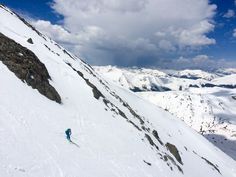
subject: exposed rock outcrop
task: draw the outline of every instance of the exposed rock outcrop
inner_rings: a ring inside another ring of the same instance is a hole
[[[41,94],[45,96],[51,100],[58,102],[56,103],[61,103],[61,99],[55,88],[51,86],[49,82],[50,76],[44,64],[40,62],[40,61],[34,53],[26,48],[17,43],[11,39],[0,33],[0,61],[1,61],[7,66],[10,71],[14,72],[15,75],[24,82],[25,82],[30,86],[33,88],[38,90]]]

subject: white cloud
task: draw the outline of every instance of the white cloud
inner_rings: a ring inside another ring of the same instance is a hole
[[[205,20],[206,21],[202,21],[188,29],[180,29],[176,31],[172,32],[177,38],[179,43],[179,45],[190,46],[198,46],[214,44],[216,43],[215,39],[209,38],[205,35],[203,35],[212,30],[214,29],[214,25]]]
[[[231,18],[235,16],[235,14],[234,10],[230,9],[222,16],[226,18]]]
[[[55,40],[59,42],[73,42],[73,36],[66,30],[61,26],[59,25],[52,25],[51,22],[42,20],[39,20],[35,21],[31,21],[31,22],[33,25],[34,26],[46,35]]]
[[[236,37],[236,29],[234,29],[233,33],[233,37]]]
[[[183,68],[189,68],[189,69],[193,68],[197,69],[195,68],[199,68],[203,69],[201,68],[211,67],[209,68],[215,67],[216,61],[210,59],[209,56],[205,55],[198,55],[192,58],[190,58],[180,57],[180,58],[176,60],[176,64],[181,70],[181,66]]]
[[[36,20],[31,20],[31,24],[43,33],[53,39],[59,42],[59,43],[63,43],[73,45],[82,45],[91,40],[99,36],[103,36],[103,30],[96,26],[88,26],[86,27],[82,30],[77,33],[72,33],[67,30],[61,26],[60,25],[52,24],[52,23],[48,21],[40,20],[34,21]]]
[[[175,51],[176,49],[171,43],[171,42],[166,40],[162,40],[158,43],[160,44],[158,45],[160,49],[162,49],[168,51]]]
[[[177,69],[187,69],[185,68],[194,69],[213,70],[220,68],[225,68],[236,67],[236,62],[234,61],[230,61],[223,59],[213,59],[207,55],[197,55],[197,56],[190,58],[181,57],[175,61],[175,60],[169,65],[171,65]]]
[[[38,21],[34,22],[35,26],[56,40],[63,43],[71,43],[70,47],[73,52],[79,53],[93,64],[108,64],[105,62],[110,61],[110,64],[130,63],[137,63],[137,60],[142,60],[148,57],[157,58],[176,55],[180,52],[187,50],[217,43],[214,38],[208,38],[207,34],[213,30],[215,26],[212,22],[216,9],[216,5],[210,5],[207,0],[125,0],[62,0],[54,0],[52,7],[55,11],[63,16],[62,26],[57,25],[53,25],[49,22],[43,21]]]

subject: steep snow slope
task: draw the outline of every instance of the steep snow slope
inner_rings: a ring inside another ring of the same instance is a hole
[[[7,41],[13,40],[20,45],[13,43],[8,48],[14,47],[17,54],[9,58],[9,53],[3,53],[1,47],[0,75],[0,176],[6,177],[10,176],[59,177],[90,177],[99,176],[103,177],[122,176],[138,177],[149,176],[184,176],[188,177],[209,176],[215,177],[220,176],[231,177],[236,176],[236,163],[230,158],[180,121],[163,110],[147,102],[128,91],[110,84],[105,81],[88,65],[68,52],[51,40],[34,29],[28,24],[21,20],[7,8],[0,6],[0,32]],[[75,144],[67,142],[64,132],[69,126],[72,130],[72,139]],[[41,66],[42,73],[48,73],[47,78],[38,71],[37,62]],[[29,57],[30,53],[26,48],[35,54],[34,58]],[[50,96],[56,93],[60,96],[55,98]],[[50,91],[42,89],[54,87]],[[47,84],[42,86],[40,81]]]

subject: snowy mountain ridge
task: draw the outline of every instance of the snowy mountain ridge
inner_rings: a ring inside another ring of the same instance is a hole
[[[32,27],[31,25],[7,8],[1,5],[0,10],[0,80],[1,84],[0,95],[0,176],[8,177],[9,176],[59,177],[129,176],[135,177],[152,176],[184,176],[188,177],[209,176],[219,176],[232,177],[236,176],[236,162],[229,157],[183,123],[167,112],[140,98],[134,94],[105,80],[96,73],[93,68]],[[78,145],[72,144],[66,140],[64,132],[68,128],[72,128],[72,141]]]
[[[166,70],[160,71],[160,70],[140,68],[141,69],[125,68],[120,68],[113,66],[98,66],[100,67],[95,66],[94,68],[108,79],[119,84],[124,87],[133,91],[161,91],[180,90],[185,90],[191,87],[211,87],[218,86],[223,87],[220,85],[214,85],[214,82],[211,81],[219,77],[221,77],[216,74],[203,71],[199,70],[182,70],[184,71]]]

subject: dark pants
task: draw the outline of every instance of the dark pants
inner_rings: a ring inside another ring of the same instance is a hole
[[[66,135],[68,140],[71,141],[70,136],[68,133],[67,135]]]

